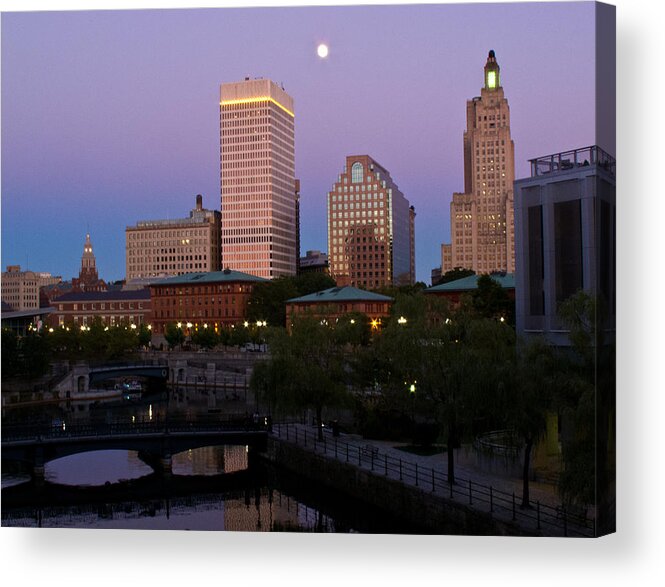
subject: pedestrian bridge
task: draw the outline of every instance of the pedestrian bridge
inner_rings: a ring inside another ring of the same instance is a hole
[[[34,477],[38,480],[42,478],[45,463],[60,458],[85,452],[107,450],[128,450],[137,451],[143,460],[158,470],[170,472],[172,455],[184,451],[208,446],[227,445],[244,445],[259,449],[264,449],[271,422],[268,417],[236,418],[191,421],[173,420],[161,420],[104,424],[78,424],[2,426],[2,459],[24,462],[32,466]]]

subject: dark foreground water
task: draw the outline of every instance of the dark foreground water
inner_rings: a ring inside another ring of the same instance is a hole
[[[217,446],[188,451],[173,456],[173,476],[168,480],[159,477],[131,451],[102,451],[80,454],[50,462],[46,468],[46,483],[42,489],[33,487],[25,474],[3,467],[2,526],[27,527],[258,531],[397,533],[416,533],[418,529],[409,527],[389,514],[345,498],[307,480],[250,457],[246,446]]]

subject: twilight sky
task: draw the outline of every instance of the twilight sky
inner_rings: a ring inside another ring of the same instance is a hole
[[[108,281],[125,278],[125,227],[143,219],[187,217],[197,193],[203,194],[204,208],[219,208],[219,83],[264,76],[282,84],[296,102],[296,176],[301,179],[301,254],[310,249],[327,251],[325,196],[350,154],[368,154],[385,166],[416,211],[416,278],[429,284],[431,268],[440,266],[440,244],[449,240],[449,204],[453,191],[463,191],[463,137],[466,101],[480,94],[487,52],[494,48],[511,112],[517,179],[529,174],[527,159],[594,143],[594,6],[592,2],[553,3],[152,10],[2,13],[2,199],[2,267],[13,264],[70,278],[78,275],[85,233],[90,230],[100,276]],[[329,57],[322,61],[315,52],[320,41],[330,45]]]

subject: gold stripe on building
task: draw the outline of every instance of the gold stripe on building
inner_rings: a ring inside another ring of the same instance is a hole
[[[292,117],[295,117],[294,113],[273,98],[268,96],[263,96],[259,97],[255,97],[242,99],[228,100],[222,100],[220,103],[221,106],[259,102],[268,101],[273,103],[281,109]]]

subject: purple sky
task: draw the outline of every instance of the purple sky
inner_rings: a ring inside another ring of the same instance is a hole
[[[101,277],[109,281],[125,277],[124,229],[139,220],[187,216],[197,193],[203,194],[205,208],[219,208],[219,83],[264,76],[282,84],[294,98],[296,114],[296,174],[301,180],[301,254],[310,249],[327,250],[325,197],[349,154],[368,154],[385,166],[416,210],[416,278],[429,284],[431,269],[440,265],[440,244],[449,238],[449,203],[453,192],[463,190],[462,136],[465,126],[466,100],[480,94],[487,51],[494,48],[511,112],[517,178],[529,175],[527,159],[594,143],[594,8],[592,2],[554,3],[232,9],[2,13],[2,267],[12,263],[70,278],[78,274],[85,233],[89,228]],[[328,42],[331,54],[325,62],[315,55],[318,42]],[[613,152],[615,145],[600,145]]]

